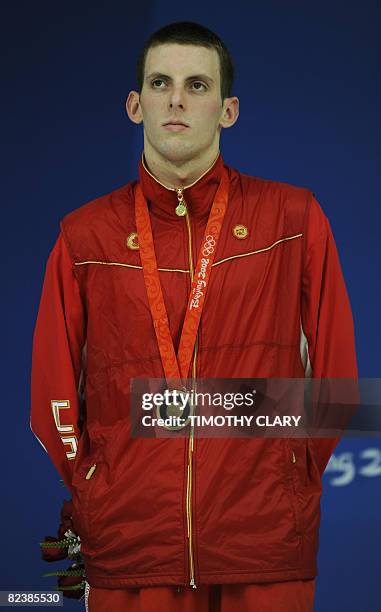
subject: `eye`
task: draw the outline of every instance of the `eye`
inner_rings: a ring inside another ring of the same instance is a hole
[[[157,78],[159,79],[155,79],[151,82],[151,86],[156,89],[160,89],[163,88],[159,85],[161,84],[165,84],[165,81],[162,79]]]
[[[207,87],[204,83],[197,81],[196,81],[192,83],[193,88],[197,91],[204,91],[208,88]]]

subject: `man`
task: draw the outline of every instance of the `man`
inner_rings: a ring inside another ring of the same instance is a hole
[[[131,378],[246,378],[357,377],[353,327],[349,303],[329,223],[310,190],[244,175],[224,165],[219,149],[221,129],[233,126],[239,115],[238,97],[232,96],[233,67],[224,43],[213,33],[200,25],[186,22],[168,25],[149,37],[138,63],[138,89],[129,93],[126,106],[129,118],[144,127],[144,149],[139,168],[139,179],[68,214],[61,223],[61,233],[48,261],[34,341],[31,427],[46,448],[72,494],[74,531],[80,535],[87,582],[87,599],[91,612],[106,610],[218,610],[306,612],[312,610],[320,512],[321,476],[338,439],[274,438],[201,438],[190,427],[187,436],[145,439],[132,436],[128,409]],[[205,290],[196,294],[196,283],[204,264]],[[81,408],[79,398],[84,387],[85,402]],[[207,247],[207,263],[201,261]]]

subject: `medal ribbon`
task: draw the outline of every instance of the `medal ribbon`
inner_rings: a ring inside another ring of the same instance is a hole
[[[140,254],[148,300],[166,380],[171,378],[182,379],[187,378],[196,340],[199,325],[208,287],[213,262],[222,225],[228,202],[229,182],[228,172],[224,167],[221,180],[212,205],[198,257],[197,265],[191,287],[179,345],[178,355],[176,356],[160,282],[148,206],[138,182],[135,192],[135,214]]]

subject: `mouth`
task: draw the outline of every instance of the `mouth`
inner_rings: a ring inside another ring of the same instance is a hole
[[[163,124],[163,126],[166,130],[178,132],[178,131],[182,131],[189,127],[187,124],[178,121],[174,121]]]

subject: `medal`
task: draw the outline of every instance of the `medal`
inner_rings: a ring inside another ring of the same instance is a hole
[[[187,389],[179,390],[168,390],[163,394],[169,399],[156,407],[157,417],[165,421],[163,427],[169,430],[178,430],[187,427],[190,422],[190,416],[194,414],[194,409],[192,400],[190,400]]]
[[[162,292],[154,246],[150,217],[148,207],[139,182],[135,188],[135,214],[140,254],[148,300],[164,372],[166,380],[175,379],[180,383],[181,390],[175,393],[184,393],[184,385],[182,381],[187,378],[195,345],[198,330],[218,241],[227,206],[229,189],[229,175],[227,169],[223,168],[221,180],[212,205],[198,256],[196,268],[194,275],[191,279],[192,283],[177,356],[175,351],[170,331],[168,318]],[[168,415],[183,421],[183,425],[172,427],[168,426],[167,429],[180,429],[185,426],[194,410],[192,402],[182,412],[173,402],[169,401],[165,406],[161,405],[158,414]],[[179,201],[177,209],[184,214],[188,212],[180,188],[177,193]]]

